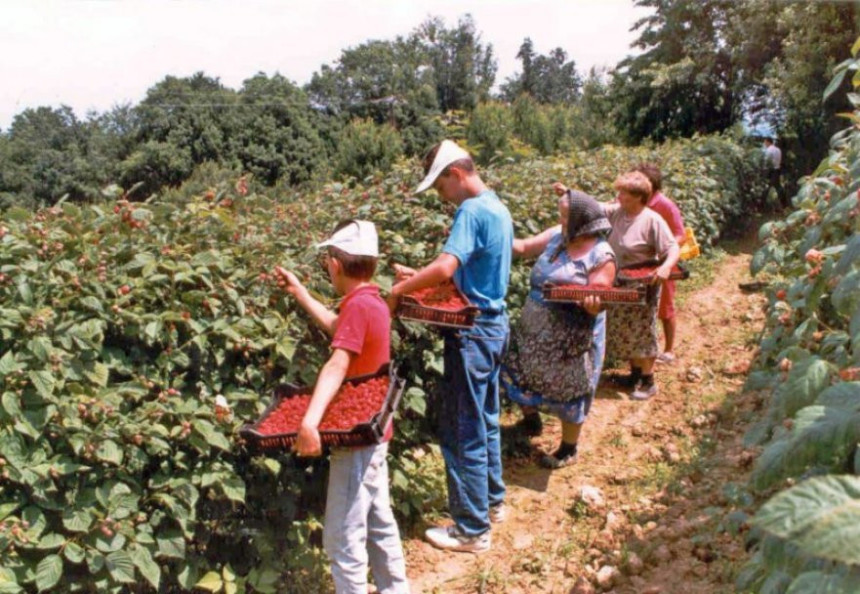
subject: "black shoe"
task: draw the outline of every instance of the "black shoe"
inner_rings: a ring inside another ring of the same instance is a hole
[[[521,420],[516,423],[516,429],[523,434],[530,437],[533,437],[541,435],[543,427],[542,420],[538,412],[525,414]]]
[[[633,368],[633,371],[627,374],[621,375],[616,375],[612,376],[611,381],[615,384],[626,389],[632,389],[636,387],[641,378],[641,370],[637,368]]]
[[[563,443],[553,454],[545,454],[540,460],[540,464],[543,468],[552,469],[559,469],[573,464],[577,461],[578,453],[576,445],[571,446]]]

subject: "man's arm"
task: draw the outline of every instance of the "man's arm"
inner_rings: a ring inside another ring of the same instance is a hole
[[[311,295],[307,289],[292,272],[286,270],[280,266],[276,266],[274,271],[278,279],[278,284],[282,287],[290,294],[294,296],[301,307],[307,312],[317,325],[321,327],[329,336],[333,336],[337,319],[337,314],[329,309]]]
[[[318,428],[324,414],[343,382],[351,361],[356,355],[344,349],[335,348],[331,356],[319,373],[312,397],[301,424],[294,450],[301,456],[317,456],[321,454],[322,448]]]

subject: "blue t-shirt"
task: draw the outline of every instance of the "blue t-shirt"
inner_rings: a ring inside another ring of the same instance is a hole
[[[460,264],[454,276],[454,282],[470,301],[484,312],[499,313],[505,311],[505,300],[510,274],[514,233],[510,213],[494,192],[487,190],[475,197],[465,200],[458,208],[454,216],[450,235],[442,251],[456,257]]]

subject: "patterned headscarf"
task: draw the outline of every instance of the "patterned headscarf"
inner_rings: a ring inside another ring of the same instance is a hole
[[[602,207],[595,198],[583,192],[575,190],[569,190],[567,194],[569,205],[569,210],[567,224],[567,233],[565,238],[568,242],[583,235],[604,233],[611,230],[611,225]]]

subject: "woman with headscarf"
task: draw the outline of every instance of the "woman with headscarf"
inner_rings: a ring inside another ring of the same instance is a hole
[[[540,433],[541,423],[538,409],[544,409],[558,416],[562,424],[561,444],[553,453],[542,456],[541,465],[550,468],[559,468],[576,462],[579,435],[593,400],[603,361],[605,342],[605,316],[598,298],[589,296],[581,306],[571,303],[548,303],[542,297],[543,284],[612,285],[615,275],[615,256],[604,236],[611,228],[599,202],[583,192],[569,192],[558,199],[559,224],[531,238],[514,240],[514,257],[537,258],[531,274],[529,295],[518,322],[511,331],[511,343],[501,377],[510,398],[522,406],[525,417],[523,424]]]
[[[607,351],[613,358],[630,361],[631,372],[619,382],[632,390],[630,397],[636,400],[647,400],[658,392],[653,376],[654,366],[659,350],[657,335],[657,310],[660,297],[660,286],[668,278],[680,255],[679,245],[663,218],[646,206],[652,194],[652,184],[642,172],[632,171],[621,175],[613,182],[618,197],[614,203],[603,203],[602,207],[612,226],[608,240],[617,258],[619,268],[634,267],[641,264],[660,262],[651,278],[646,304],[614,308],[609,316],[607,335]],[[561,196],[571,192],[561,184],[554,184],[553,189]]]

